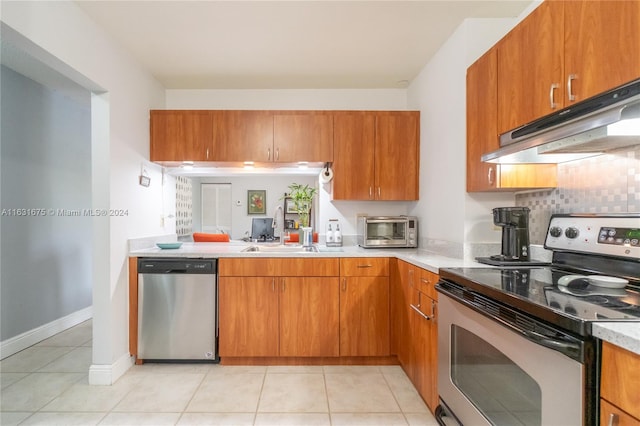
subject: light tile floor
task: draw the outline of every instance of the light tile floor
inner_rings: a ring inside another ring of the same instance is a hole
[[[15,425],[322,425],[438,425],[401,368],[397,366],[225,366],[206,364],[149,364],[133,367],[112,386],[89,386],[87,380],[87,374],[91,361],[91,322],[87,321],[48,339],[0,362],[1,403],[0,408],[0,425]]]

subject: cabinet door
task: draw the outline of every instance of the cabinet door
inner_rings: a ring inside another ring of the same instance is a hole
[[[339,355],[339,302],[338,277],[309,277],[301,278],[287,277],[278,279],[280,288],[280,318],[279,322],[280,338],[280,356],[303,357],[335,357]]]
[[[601,397],[614,404],[622,409],[634,417],[640,419],[640,355],[631,352],[607,342],[603,342],[602,349],[602,362]]]
[[[334,159],[333,166],[334,174],[332,196],[334,200],[372,200],[374,187],[374,150],[375,128],[375,116],[370,113],[335,113],[334,118]]]
[[[614,405],[609,403],[605,400],[601,398],[600,413],[600,426],[640,426],[640,420],[636,419]]]
[[[242,162],[246,161],[261,162],[269,162],[273,160],[273,114],[269,111],[233,111],[213,111],[213,140],[212,161],[229,162]]]
[[[412,310],[411,321],[412,344],[411,351],[411,365],[410,376],[416,388],[433,413],[438,404],[437,379],[437,324],[435,319],[437,306],[434,300],[418,290],[412,290],[413,304],[422,313]]]
[[[481,155],[499,149],[499,139],[497,127],[497,111],[498,107],[497,90],[498,85],[497,76],[497,49],[493,48],[471,65],[467,71],[467,192],[475,192],[505,190],[515,190],[533,188],[548,188],[557,186],[557,166],[553,164],[534,164],[500,165],[481,162]]]
[[[481,162],[481,156],[495,150],[499,147],[499,138],[497,128],[497,49],[492,48],[467,69],[466,83],[467,155],[467,192],[488,191],[496,189],[497,179],[497,165]]]
[[[565,50],[565,85],[570,75],[576,75],[572,82],[572,92],[575,96],[573,102],[577,102],[640,77],[640,0],[623,0],[621,1],[567,1],[564,6]],[[566,106],[571,102],[566,96]]]
[[[274,277],[221,277],[219,281],[219,352],[221,357],[257,357],[278,356],[279,351],[278,338],[278,321],[279,301]]]
[[[394,113],[379,113],[376,117],[375,173],[374,195],[376,200],[418,200],[419,164],[419,113],[413,112],[396,112]]]
[[[315,113],[276,114],[274,116],[274,161],[283,163],[302,162],[333,162],[333,118],[331,114]]]
[[[389,277],[341,277],[340,306],[340,356],[386,356],[390,355],[389,332]]]
[[[550,113],[562,107],[565,91],[563,68],[564,47],[563,30],[563,1],[545,1],[539,6],[497,44],[498,54],[498,133],[500,134]],[[555,105],[552,107],[552,97]]]
[[[212,116],[210,111],[186,110],[151,110],[150,115],[150,160],[156,162],[208,161],[212,145]]]
[[[392,270],[390,281],[390,299],[391,321],[391,352],[396,354],[400,363],[406,371],[410,371],[410,350],[413,344],[411,337],[410,319],[412,315],[410,307],[411,299],[411,290],[414,285],[415,273],[416,267],[402,260],[398,260],[392,264],[397,265]]]

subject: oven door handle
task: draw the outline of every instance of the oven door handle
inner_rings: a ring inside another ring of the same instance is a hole
[[[528,340],[559,352],[573,359],[581,362],[582,356],[582,345],[578,342],[571,342],[547,336],[531,330],[527,330],[513,323],[491,313],[490,313],[468,301],[459,297],[442,286],[436,286],[437,290],[461,304],[482,314],[489,317],[499,323],[519,334]]]
[[[581,348],[579,344],[567,342],[551,338],[531,330],[521,330],[516,327],[524,335],[530,340],[548,348],[553,349],[566,355],[572,358],[579,356],[581,352]]]

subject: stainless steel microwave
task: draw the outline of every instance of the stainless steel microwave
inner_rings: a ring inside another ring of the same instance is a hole
[[[418,247],[418,225],[416,217],[404,216],[359,216],[357,226],[357,241],[358,245],[365,248],[408,247]]]

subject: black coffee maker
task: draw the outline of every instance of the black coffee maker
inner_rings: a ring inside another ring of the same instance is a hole
[[[502,241],[501,254],[488,257],[480,257],[475,259],[479,262],[499,266],[512,265],[510,266],[527,265],[543,265],[547,262],[531,261],[530,256],[529,223],[529,215],[530,209],[526,207],[499,207],[493,209],[493,223],[498,226],[502,227]]]

